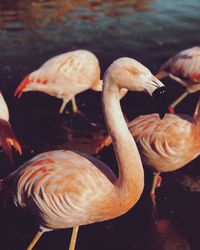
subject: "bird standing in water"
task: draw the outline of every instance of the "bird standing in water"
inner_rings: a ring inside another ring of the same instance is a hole
[[[60,109],[60,113],[63,112],[65,107],[69,101],[72,101],[72,106],[73,112],[78,112],[78,110],[75,99],[75,95],[89,89],[92,89],[96,91],[102,91],[102,82],[100,79],[100,69],[99,62],[97,58],[94,54],[89,51],[85,50],[77,50],[75,51],[71,51],[54,57],[49,60],[42,65],[39,69],[34,71],[24,78],[23,80],[17,88],[14,95],[20,97],[23,92],[34,91],[40,91],[63,100],[62,105]]]
[[[154,173],[153,183],[151,188],[150,197],[155,205],[155,189],[160,186],[161,180],[160,173],[172,172],[183,167],[195,158],[200,155],[200,100],[199,98],[193,117],[182,114],[166,114],[164,118],[160,121],[158,114],[152,114],[140,116],[128,123],[128,127],[136,143],[144,165],[148,166]],[[97,150],[99,152],[104,146],[108,146],[113,139],[109,136],[103,140]]]
[[[15,204],[21,207],[29,209],[36,217],[40,226],[39,231],[27,249],[32,249],[42,234],[47,231],[64,228],[73,228],[72,236],[69,249],[74,250],[79,226],[111,219],[119,216],[125,213],[134,206],[140,197],[143,190],[144,182],[144,174],[140,156],[133,138],[129,131],[120,106],[120,89],[125,88],[132,91],[145,91],[150,95],[156,97],[163,91],[163,85],[148,69],[138,62],[133,59],[127,58],[120,58],[111,64],[104,77],[104,82],[102,102],[105,119],[110,135],[113,140],[114,147],[119,169],[119,175],[118,179],[107,165],[93,157],[86,154],[72,151],[60,150],[43,153],[35,157],[12,173],[0,181],[1,194],[6,200],[10,198],[13,199]]]
[[[196,92],[200,90],[200,46],[197,46],[180,52],[174,56],[170,58],[167,62],[162,65],[159,71],[156,76],[160,79],[162,79],[166,77],[170,77],[171,78],[182,85],[186,88],[185,92],[178,98],[169,106],[169,111],[170,113],[174,113],[174,107],[182,101],[188,94]]]
[[[1,92],[0,93],[0,146],[2,146],[6,154],[9,158],[12,164],[13,164],[12,150],[11,147],[12,146],[18,151],[21,156],[22,154],[22,150],[19,142],[14,134],[14,133],[10,124],[9,119],[9,113],[8,108]]]

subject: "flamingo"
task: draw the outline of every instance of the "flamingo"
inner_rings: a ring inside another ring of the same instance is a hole
[[[154,175],[150,196],[154,205],[155,205],[155,189],[161,185],[161,179],[160,174],[177,170],[183,167],[198,156],[200,155],[200,142],[199,138],[200,134],[200,97],[193,115],[193,117],[183,114],[166,114],[164,118],[160,121],[158,114],[152,114],[140,116],[128,123],[128,127],[137,145],[144,165],[148,166],[153,171]],[[97,154],[104,146],[107,146],[111,143],[112,139],[109,135],[101,143],[96,150]]]
[[[169,76],[171,78],[185,87],[186,89],[183,94],[174,101],[169,107],[169,111],[170,113],[174,113],[174,107],[182,101],[188,94],[196,92],[200,90],[200,46],[196,46],[186,50],[184,50],[172,57],[166,62],[162,65],[160,69],[156,75],[159,79],[162,79]]]
[[[12,146],[18,151],[21,156],[22,154],[22,150],[20,144],[13,131],[9,121],[9,113],[8,108],[5,101],[3,96],[1,92],[0,93],[0,146],[2,146],[6,154],[10,160],[13,165],[13,160],[11,146]]]
[[[56,56],[52,58],[46,62],[38,69],[34,71],[24,78],[15,91],[14,96],[21,97],[23,92],[34,91],[40,91],[63,100],[60,110],[60,114],[64,111],[65,107],[70,100],[72,102],[72,106],[73,112],[78,112],[78,110],[75,99],[75,95],[89,89],[92,89],[96,91],[102,91],[102,82],[100,79],[100,69],[99,62],[97,58],[94,54],[89,51],[85,50],[75,50]]]
[[[107,165],[93,157],[86,154],[73,151],[61,150],[47,152],[40,154],[29,161],[12,173],[0,181],[0,185],[1,193],[6,200],[9,198],[13,199],[15,204],[23,208],[29,209],[36,217],[40,226],[39,231],[27,249],[28,250],[32,249],[43,233],[51,230],[65,228],[73,228],[69,249],[74,250],[79,226],[111,219],[119,216],[125,213],[134,206],[140,197],[144,186],[144,174],[140,156],[133,138],[128,129],[120,107],[120,88],[124,88],[134,91],[145,91],[150,95],[155,97],[163,92],[164,85],[144,66],[135,60],[130,58],[120,58],[112,63],[105,74],[102,98],[103,110],[108,130],[113,140],[119,169],[119,175],[118,179]]]

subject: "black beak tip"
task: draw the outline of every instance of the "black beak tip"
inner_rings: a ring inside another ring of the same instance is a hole
[[[156,98],[157,98],[161,99],[163,95],[164,96],[165,96],[167,91],[166,92],[166,87],[162,86],[164,87],[160,87],[156,89],[153,93],[153,97]]]
[[[159,115],[160,119],[163,119],[165,115],[166,112],[159,112]]]
[[[167,113],[166,95],[166,91],[167,92],[165,87],[164,86],[159,88],[158,88],[153,92],[153,96],[156,102],[157,102],[157,106],[156,104],[158,110],[157,110],[159,114],[160,119],[163,119],[165,115],[165,113]]]

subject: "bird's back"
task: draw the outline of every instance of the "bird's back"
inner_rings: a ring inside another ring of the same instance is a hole
[[[138,146],[142,159],[144,163],[152,168],[157,172],[166,172],[173,171],[185,165],[190,161],[199,155],[200,151],[200,145],[195,138],[195,132],[196,134],[195,126],[191,122],[191,118],[187,116],[182,116],[171,114],[166,114],[164,119],[160,120],[159,116],[156,114],[151,114],[138,117],[129,123],[129,128]]]
[[[94,54],[88,51],[84,50],[76,50],[59,55],[52,58],[46,62],[36,71],[31,74],[29,78],[33,77],[39,78],[45,80],[45,79],[50,83],[55,83],[53,84],[59,83],[64,81],[67,84],[85,84],[89,86],[95,85],[98,80],[99,83],[100,77],[100,71],[99,64],[98,60]]]
[[[188,81],[188,84],[196,84],[200,83],[200,47],[197,46],[180,52],[173,57],[168,60],[162,67],[162,68],[170,73],[183,79],[184,80]]]
[[[94,54],[89,51],[85,50],[76,50],[61,54],[50,59],[44,63],[41,67],[34,71],[24,78],[15,91],[14,95],[20,97],[23,92],[32,91],[40,91],[53,96],[64,99],[71,99],[77,94],[89,89],[100,91],[102,90],[102,82],[100,79],[100,69],[99,62],[97,58]]]

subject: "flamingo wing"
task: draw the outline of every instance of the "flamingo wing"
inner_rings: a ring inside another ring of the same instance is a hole
[[[79,225],[91,223],[96,220],[96,215],[98,218],[98,214],[94,213],[95,217],[91,216],[91,206],[95,211],[94,203],[101,203],[108,194],[109,191],[112,190],[113,183],[116,179],[116,177],[108,167],[101,162],[92,157],[87,156],[83,154],[70,151],[65,151],[59,150],[40,154],[27,163],[22,166],[13,173],[8,176],[5,180],[5,185],[15,185],[12,187],[14,200],[15,204],[23,207],[27,207],[38,217],[41,226],[49,229],[73,227],[75,225]],[[99,214],[99,221],[103,220]]]
[[[191,123],[188,117],[183,118],[176,115],[171,114],[167,114],[162,121],[157,114],[152,114],[150,115],[140,116],[129,123],[129,128],[138,146],[142,159],[145,164],[150,166],[157,171],[162,172],[166,172],[171,171],[175,169],[184,165],[183,162],[187,163],[191,158],[191,157],[195,158],[197,155],[192,154],[190,146],[189,140],[192,140],[192,134]]]

